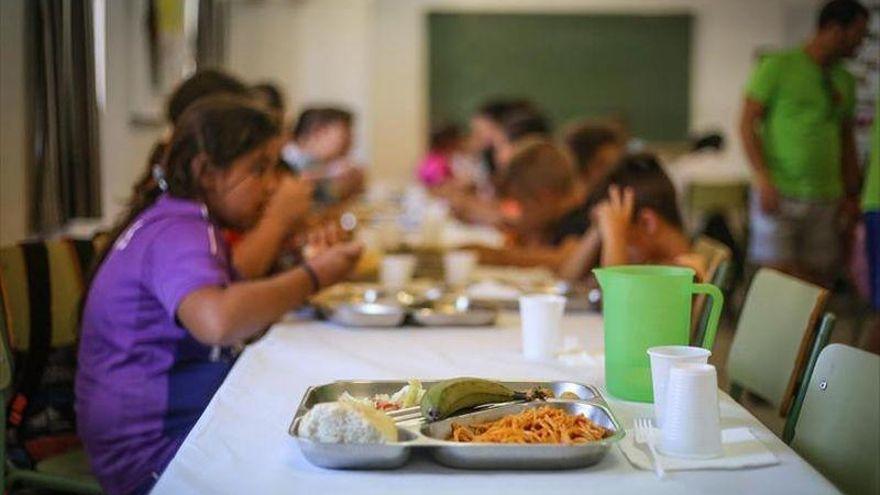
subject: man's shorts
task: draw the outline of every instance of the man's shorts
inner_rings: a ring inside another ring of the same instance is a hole
[[[779,209],[770,215],[761,210],[758,192],[753,189],[750,202],[750,232],[749,255],[750,260],[758,264],[786,264],[804,267],[824,276],[832,276],[841,269],[839,265],[840,240],[838,227],[839,201],[812,201],[789,198],[780,198]]]
[[[867,257],[870,277],[871,303],[875,311],[880,311],[880,211],[865,212],[864,217],[866,240]]]

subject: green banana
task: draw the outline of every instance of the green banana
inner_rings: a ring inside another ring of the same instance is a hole
[[[442,381],[430,387],[425,393],[419,405],[423,416],[430,421],[434,421],[448,417],[461,410],[485,404],[497,403],[526,398],[526,394],[516,392],[497,382],[476,378],[464,377]]]

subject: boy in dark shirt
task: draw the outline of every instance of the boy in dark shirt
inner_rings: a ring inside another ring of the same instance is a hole
[[[561,267],[570,252],[589,228],[589,205],[585,201],[585,190],[577,179],[574,166],[567,153],[547,139],[528,138],[515,148],[499,186],[503,226],[512,240],[511,245],[502,250],[480,249],[482,263],[523,266],[544,266],[555,271]]]

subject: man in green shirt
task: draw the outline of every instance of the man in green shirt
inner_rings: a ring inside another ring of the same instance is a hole
[[[855,0],[832,0],[823,7],[819,15],[817,32],[805,46],[764,57],[748,81],[740,132],[754,173],[749,256],[756,263],[777,268],[825,285],[832,283],[839,263],[839,227],[843,219],[854,221],[858,211],[859,173],[852,127],[855,97],[855,80],[843,66],[842,59],[854,56],[867,31],[868,11]]]

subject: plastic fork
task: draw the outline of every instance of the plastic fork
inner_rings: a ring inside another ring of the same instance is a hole
[[[419,423],[423,422],[425,418],[422,415],[420,406],[410,406],[412,407],[403,408],[391,411],[387,411],[386,414],[393,419],[395,423],[405,423],[414,422]],[[498,403],[485,404],[472,408],[471,411],[477,411],[495,408],[496,407],[525,402],[524,400],[515,400]]]
[[[660,479],[665,479],[665,471],[661,463],[660,457],[656,450],[654,443],[653,430],[653,423],[651,419],[647,418],[636,418],[634,422],[635,442],[641,444],[647,444],[651,453],[656,476]]]
[[[396,423],[399,423],[422,419],[422,415],[419,406],[413,406],[411,407],[403,408],[396,410],[386,412]]]

